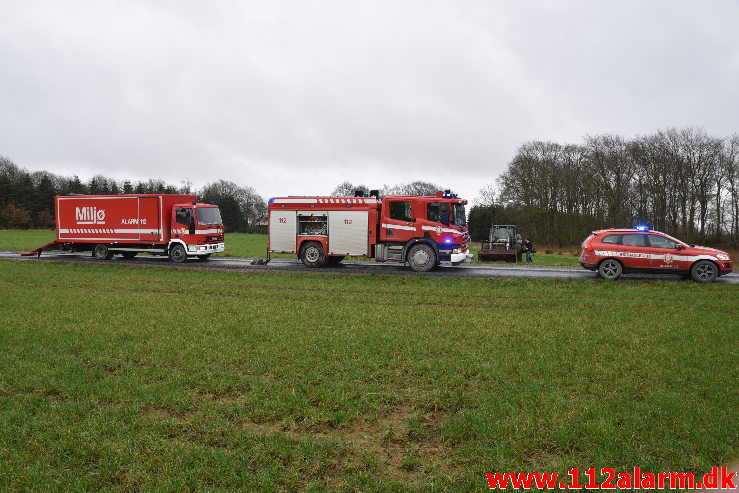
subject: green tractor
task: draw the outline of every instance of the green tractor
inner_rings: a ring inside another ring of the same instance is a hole
[[[518,262],[522,261],[523,245],[521,236],[516,225],[493,225],[490,230],[489,241],[481,241],[481,247],[478,253],[478,259],[482,261],[495,261]]]

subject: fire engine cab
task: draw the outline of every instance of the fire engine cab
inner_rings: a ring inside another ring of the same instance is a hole
[[[375,261],[406,263],[415,271],[428,271],[440,264],[458,265],[473,258],[468,251],[469,236],[466,221],[465,205],[467,201],[448,191],[438,193],[434,196],[386,196],[381,199],[375,190],[368,195],[357,192],[354,197],[315,197],[303,196],[270,198],[268,208],[268,253],[295,253],[307,267],[319,267],[338,264],[346,257],[374,257]]]

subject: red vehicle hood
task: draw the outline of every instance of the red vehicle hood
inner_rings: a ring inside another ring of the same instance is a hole
[[[697,246],[687,248],[689,249],[686,249],[692,253],[714,255],[720,254],[728,256],[728,253],[724,251],[708,247],[695,245]]]

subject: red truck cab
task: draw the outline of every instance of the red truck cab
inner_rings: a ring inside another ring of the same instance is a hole
[[[219,208],[212,204],[206,204],[193,201],[188,204],[173,204],[172,209],[171,226],[172,224],[170,243],[182,245],[186,257],[182,258],[183,251],[174,252],[176,257],[171,260],[176,262],[184,260],[189,255],[204,260],[212,254],[224,251],[224,229]],[[170,247],[170,256],[172,256],[172,247]]]
[[[389,196],[382,199],[379,241],[389,245],[396,244],[411,247],[411,244],[423,242],[434,248],[438,262],[448,262],[455,266],[470,259],[468,248],[469,239],[465,208],[466,200],[458,199],[456,195],[446,192],[439,192],[434,196]]]

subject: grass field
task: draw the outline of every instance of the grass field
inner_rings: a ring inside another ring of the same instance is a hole
[[[370,276],[201,272],[175,269],[0,261],[0,450],[0,490],[79,491],[168,490],[251,491],[486,491],[484,473],[497,471],[564,472],[572,467],[612,467],[620,471],[637,465],[648,471],[703,471],[739,457],[739,392],[737,384],[739,291],[732,285],[702,285],[686,282],[484,280]]]
[[[216,256],[245,257],[265,257],[267,240],[266,235],[254,234],[230,233],[225,235],[226,251]],[[54,231],[22,230],[0,230],[0,250],[29,250],[42,245],[55,239]],[[571,249],[538,248],[538,253],[534,255],[534,265],[549,265],[572,266],[579,265],[578,261],[579,251]],[[471,248],[471,253],[476,255],[479,246],[476,242]],[[294,258],[294,255],[274,255],[272,256]]]

